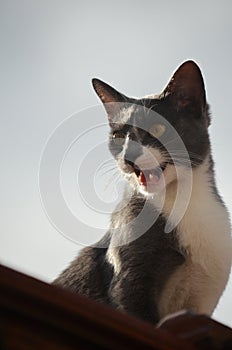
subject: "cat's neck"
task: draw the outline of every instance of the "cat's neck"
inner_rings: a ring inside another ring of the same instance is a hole
[[[192,170],[186,170],[185,174],[180,178],[176,181],[172,183],[166,188],[166,192],[154,197],[153,202],[155,206],[159,206],[159,203],[163,202],[161,212],[167,219],[175,208],[176,212],[180,213],[181,210],[183,213],[191,209],[192,206],[198,206],[199,200],[204,196],[209,197],[213,200],[220,200],[220,198],[217,194],[217,190],[214,187],[214,175],[212,166],[212,162],[209,155],[201,165]],[[207,210],[207,207],[204,209]]]

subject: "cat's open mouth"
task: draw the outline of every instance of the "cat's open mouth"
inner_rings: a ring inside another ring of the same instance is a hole
[[[148,185],[152,185],[153,186],[158,184],[160,180],[161,176],[163,172],[166,168],[167,167],[167,163],[165,162],[159,166],[154,169],[145,169],[141,170],[138,166],[134,164],[134,171],[138,179],[140,185],[147,187]]]

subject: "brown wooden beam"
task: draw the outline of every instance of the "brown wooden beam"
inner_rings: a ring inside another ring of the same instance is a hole
[[[6,267],[0,266],[0,350],[7,350],[39,350],[104,349],[118,349],[122,350],[135,349],[180,350],[191,350],[198,349],[199,341],[206,337],[214,337],[214,333],[217,334],[217,339],[220,344],[225,344],[225,339],[231,339],[232,332],[229,328],[226,333],[218,329],[223,326],[215,324],[210,334],[209,329],[210,319],[194,316],[186,329],[186,319],[170,320],[174,324],[165,323],[158,329],[149,324],[139,320],[121,312],[116,311],[105,305],[97,303],[82,296],[74,294],[20,273]],[[198,338],[193,337],[196,331],[200,334]]]

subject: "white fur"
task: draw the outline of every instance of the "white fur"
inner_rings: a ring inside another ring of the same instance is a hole
[[[145,99],[154,99],[159,97],[160,95],[161,94],[157,94],[151,93],[153,94],[149,94],[143,97]]]
[[[117,123],[118,119],[120,122],[120,124],[127,124],[132,114],[134,113],[135,109],[135,105],[133,104],[127,104],[126,108],[123,108],[123,103],[119,102],[119,103],[122,108],[122,110],[120,112],[120,117],[117,117],[115,121]],[[130,125],[129,123],[128,125]]]
[[[114,272],[116,275],[119,274],[119,273],[121,269],[121,261],[119,256],[118,253],[117,249],[114,248],[116,247],[109,247],[107,251],[107,255],[106,256],[107,260],[114,268]]]
[[[208,159],[204,163],[193,171],[193,178],[192,191],[188,207],[182,219],[177,227],[178,237],[180,245],[187,254],[187,258],[185,264],[178,268],[174,274],[168,280],[161,296],[159,303],[160,316],[163,317],[170,313],[183,309],[189,309],[196,312],[210,314],[212,313],[224,289],[229,277],[232,255],[232,243],[230,233],[230,223],[227,211],[223,205],[216,199],[210,184],[210,175],[208,171]],[[168,217],[174,200],[169,196],[167,190],[167,198],[164,209],[164,215]]]

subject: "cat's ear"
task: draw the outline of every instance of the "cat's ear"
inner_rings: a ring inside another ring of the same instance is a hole
[[[169,97],[173,103],[173,105],[178,111],[183,110],[187,108],[193,110],[195,109],[200,112],[204,111],[206,107],[206,97],[204,83],[202,75],[200,70],[198,66],[195,62],[191,61],[186,61],[180,66],[174,74],[164,91],[164,96],[169,96]]]
[[[94,89],[99,97],[103,103],[109,118],[109,119],[115,115],[120,109],[122,107],[122,103],[127,101],[127,97],[122,94],[109,85],[102,81],[98,79],[94,78],[93,80],[92,78],[92,82]]]

